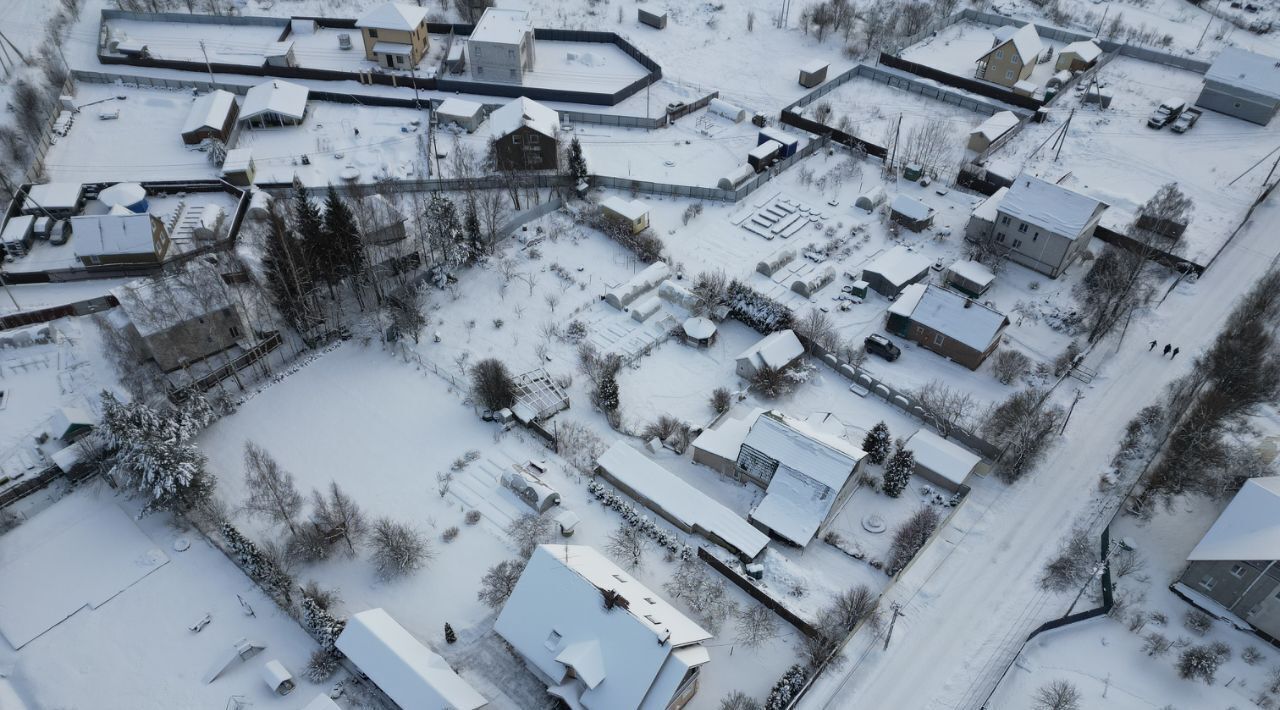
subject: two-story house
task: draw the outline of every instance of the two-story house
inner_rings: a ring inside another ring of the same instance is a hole
[[[977,59],[976,77],[988,81],[1007,87],[1029,78],[1043,51],[1043,45],[1033,25],[1027,24],[1020,28],[1012,26],[1002,26],[996,30],[992,48]]]
[[[559,115],[555,110],[521,96],[493,112],[488,119],[493,143],[493,158],[500,170],[555,170],[558,164],[558,134],[560,126]]]
[[[487,8],[467,40],[467,53],[474,79],[481,81],[516,84],[521,84],[525,73],[534,67],[536,57],[533,27],[525,11]]]
[[[1039,178],[1024,174],[1018,176],[995,208],[996,217],[989,236],[970,235],[978,239],[987,238],[1010,260],[1054,278],[1060,275],[1086,248],[1107,205],[1093,198]]]
[[[426,52],[430,45],[427,27],[427,11],[424,7],[399,3],[386,3],[367,12],[357,20],[356,27],[360,30],[367,59],[387,68],[408,70],[416,66]]]

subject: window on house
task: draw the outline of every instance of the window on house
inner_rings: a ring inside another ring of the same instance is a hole
[[[1010,220],[1009,216],[1004,214],[1001,218],[1001,224],[1005,224],[1005,225],[1009,224]]]
[[[946,339],[944,335],[940,334],[935,334],[934,339],[934,345],[939,346],[943,345]]]
[[[997,232],[996,241],[999,242],[1003,243],[1005,240],[1005,234],[1002,232],[998,233]]]
[[[1206,590],[1212,590],[1216,585],[1216,581],[1213,577],[1209,575],[1205,575],[1199,582],[1200,586]]]
[[[548,649],[554,650],[559,646],[562,636],[559,632],[553,629],[547,638],[545,644]]]
[[[1229,572],[1235,577],[1240,578],[1244,576],[1245,569],[1243,565],[1239,564],[1234,564]]]
[[[476,66],[476,74],[479,76],[484,75],[484,67],[480,66]],[[474,54],[472,59],[476,58]]]
[[[1023,223],[1018,226],[1018,231],[1021,233],[1026,233],[1028,230],[1028,225],[1025,223]]]
[[[378,31],[375,29],[369,29],[369,36],[372,38],[377,38],[378,36]]]
[[[1005,76],[1006,80],[1010,80],[1014,79],[1014,71],[1012,70],[1007,70],[1005,74]]]
[[[521,136],[517,134],[513,135],[512,136],[512,143],[515,144],[521,144]]]
[[[1012,246],[1013,248],[1017,248],[1021,246],[1022,242],[1021,240],[1015,239],[1012,242]]]
[[[998,60],[1004,59],[1004,49],[998,49],[995,53],[995,58]]]
[[[513,60],[515,59],[515,50],[513,49],[508,49],[508,59]]]
[[[516,70],[510,68],[509,73],[509,78],[513,79],[517,78],[517,74]]]
[[[238,327],[233,325],[229,328],[230,334],[233,338],[237,338],[241,337],[241,332]]]

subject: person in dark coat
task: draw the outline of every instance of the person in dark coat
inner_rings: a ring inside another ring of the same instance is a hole
[[[1169,355],[1172,349],[1172,345],[1167,343],[1163,350],[1163,355],[1161,356],[1168,355]]]
[[[1180,348],[1174,348],[1172,351],[1172,355],[1170,359],[1176,358],[1176,355],[1180,352]]]
[[[1156,340],[1152,340],[1149,345],[1149,351],[1153,351],[1155,346],[1158,344]]]

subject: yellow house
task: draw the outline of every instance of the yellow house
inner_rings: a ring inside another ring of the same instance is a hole
[[[416,66],[428,49],[427,12],[423,7],[398,3],[386,3],[367,12],[357,20],[356,27],[360,29],[367,59],[387,68],[400,69],[410,69]]]
[[[1043,51],[1043,46],[1034,25],[1028,24],[1022,27],[1004,26],[997,29],[993,47],[977,59],[978,65],[975,77],[1011,88],[1015,84],[1030,77]]]

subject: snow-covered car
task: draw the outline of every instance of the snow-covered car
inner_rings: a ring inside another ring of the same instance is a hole
[[[1170,127],[1173,132],[1178,133],[1184,133],[1192,128],[1201,116],[1203,112],[1194,108],[1187,108],[1173,122]]]
[[[895,361],[900,357],[901,353],[900,349],[885,336],[878,334],[873,334],[864,339],[864,345],[867,352],[881,357],[891,362]]]
[[[1150,115],[1147,122],[1148,127],[1158,129],[1162,128],[1176,119],[1186,108],[1186,100],[1175,98],[1171,98],[1163,101]]]

